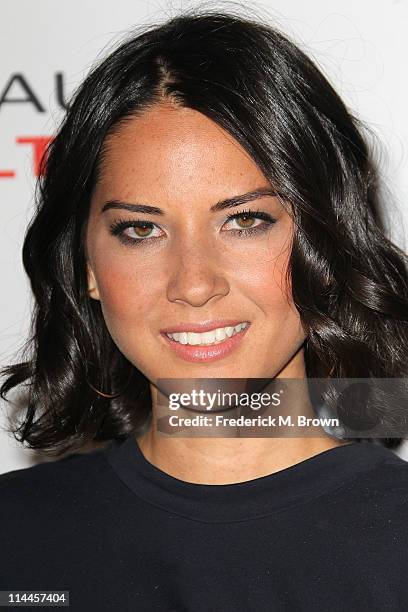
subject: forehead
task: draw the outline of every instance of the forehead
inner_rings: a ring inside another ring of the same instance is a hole
[[[253,160],[238,142],[220,126],[198,111],[169,104],[159,104],[137,116],[129,117],[117,126],[105,141],[101,157],[98,182],[96,192],[103,193],[104,197],[130,197],[137,194],[156,198],[165,192],[171,198],[176,192],[179,198],[194,193],[220,196],[243,192],[263,186],[268,186],[268,182]]]

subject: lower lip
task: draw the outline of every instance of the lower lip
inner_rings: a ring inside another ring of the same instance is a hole
[[[164,333],[161,334],[169,347],[181,358],[186,361],[193,362],[207,362],[221,359],[227,356],[239,347],[250,325],[248,324],[246,328],[217,344],[207,345],[194,345],[182,344],[171,339]]]

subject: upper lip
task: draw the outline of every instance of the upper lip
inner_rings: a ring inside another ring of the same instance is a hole
[[[242,319],[218,319],[214,320],[196,323],[185,323],[177,324],[167,328],[159,330],[163,333],[191,332],[202,333],[213,330],[217,328],[224,327],[233,327],[241,323],[245,322],[249,324],[249,321]]]

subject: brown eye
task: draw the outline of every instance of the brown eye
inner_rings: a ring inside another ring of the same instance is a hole
[[[142,237],[141,238],[149,236],[149,235],[153,228],[151,225],[147,224],[143,224],[143,225],[134,226],[128,229],[132,229],[138,237]]]
[[[256,211],[249,210],[229,215],[227,220],[223,227],[223,231],[226,231],[232,235],[238,237],[246,237],[258,235],[267,231],[271,228],[276,221],[270,214],[263,211]]]
[[[128,245],[135,244],[141,244],[161,237],[163,234],[158,226],[153,223],[141,220],[129,220],[119,219],[110,226],[110,230],[111,234],[118,237],[120,241]]]
[[[245,215],[241,215],[243,216],[237,217],[235,219],[238,225],[243,228],[243,229],[252,227],[254,220],[255,220],[253,216]]]
[[[231,216],[227,222],[230,230],[241,231],[250,230],[254,229],[263,224],[261,219],[257,218],[253,213],[239,213],[241,214]]]

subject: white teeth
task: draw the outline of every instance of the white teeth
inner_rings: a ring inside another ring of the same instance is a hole
[[[226,335],[225,330],[222,328],[217,328],[215,331],[216,341],[222,341],[225,339]]]
[[[187,343],[193,345],[197,345],[201,344],[201,334],[193,332],[187,332]]]
[[[171,333],[165,334],[170,338],[182,344],[197,345],[209,345],[221,342],[227,337],[231,337],[242,330],[247,327],[248,323],[247,322],[243,322],[233,327],[230,326],[216,329],[202,333],[190,332]]]
[[[201,336],[200,343],[205,344],[209,344],[215,342],[216,338],[216,335],[214,331],[212,330],[198,335],[200,335]]]

